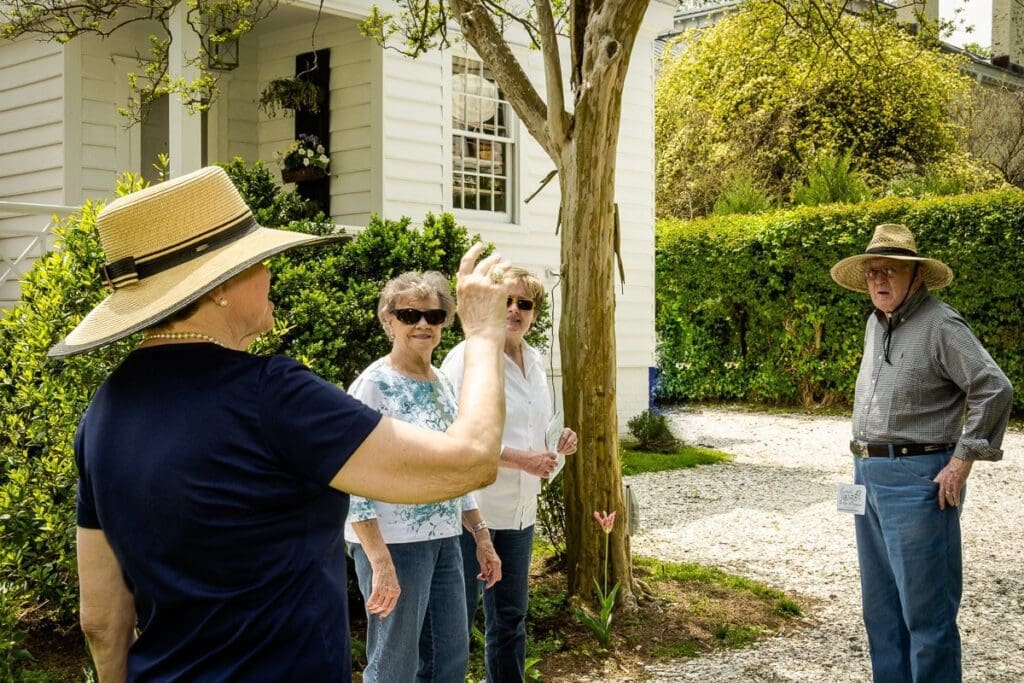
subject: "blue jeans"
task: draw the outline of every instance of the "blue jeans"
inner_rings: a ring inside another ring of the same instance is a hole
[[[962,590],[960,508],[938,508],[938,485],[931,481],[950,460],[951,452],[891,458],[879,457],[855,458],[855,482],[866,487],[867,501],[865,514],[854,518],[862,589],[863,614],[868,636],[874,681],[881,683],[959,683],[961,679],[961,642],[956,622]]]
[[[464,582],[459,538],[454,537],[418,542],[389,544],[388,548],[395,568],[401,592],[394,611],[385,618],[367,614],[367,665],[362,678],[367,683],[404,683],[413,681],[447,683],[464,683],[468,660],[468,632],[464,607]],[[372,591],[372,568],[360,544],[350,544],[360,590],[366,602]],[[418,650],[418,658],[411,655]]]
[[[523,683],[525,674],[526,642],[526,621],[529,593],[529,572],[532,556],[534,525],[522,530],[491,530],[490,534],[497,554],[502,561],[502,578],[489,590],[483,591],[484,582],[475,578],[480,571],[475,552],[475,542],[470,532],[464,532],[461,538],[462,545],[469,629],[473,625],[481,591],[484,593],[485,639],[485,666],[488,683]]]

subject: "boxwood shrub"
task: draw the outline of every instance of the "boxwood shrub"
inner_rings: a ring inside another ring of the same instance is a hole
[[[732,215],[692,221],[664,220],[657,225],[656,281],[658,349],[662,375],[659,397],[669,401],[740,399],[782,405],[851,405],[861,353],[865,321],[872,308],[868,296],[842,289],[830,279],[829,268],[843,257],[864,252],[875,225],[886,222],[905,223],[915,232],[920,253],[946,261],[956,274],[952,285],[936,294],[961,312],[1001,368],[1019,389],[1024,365],[1024,193],[1010,189],[967,195],[919,200],[892,198],[862,204],[809,207],[750,216]],[[1013,403],[1017,412],[1024,406],[1024,398],[1018,390]]]

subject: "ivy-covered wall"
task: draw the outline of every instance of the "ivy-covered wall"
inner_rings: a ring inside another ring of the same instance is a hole
[[[891,198],[864,204],[811,207],[752,216],[733,215],[692,221],[662,220],[657,227],[657,327],[661,370],[660,398],[669,401],[741,399],[780,405],[851,405],[862,346],[865,321],[872,308],[868,296],[843,289],[833,282],[828,271],[840,258],[864,252],[876,224],[891,222],[908,224],[917,238],[919,253],[946,261],[956,274],[953,283],[936,295],[958,309],[1018,390],[1013,403],[1017,412],[1024,406],[1021,388],[1024,368],[1024,192],[1001,190],[975,194],[922,200]]]

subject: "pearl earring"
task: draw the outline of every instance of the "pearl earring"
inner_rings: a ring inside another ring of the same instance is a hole
[[[217,301],[217,305],[221,307],[227,307],[228,303],[227,299],[223,298],[222,298]]]

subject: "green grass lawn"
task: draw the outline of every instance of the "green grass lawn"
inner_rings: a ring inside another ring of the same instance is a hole
[[[698,465],[711,464],[731,460],[731,456],[723,452],[705,448],[681,445],[676,453],[667,454],[646,452],[635,449],[635,442],[622,440],[621,447],[622,471],[624,475],[632,475],[648,472],[654,472],[694,467]]]

